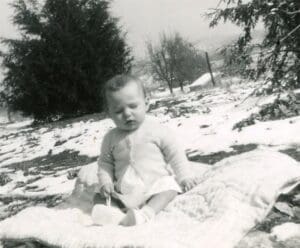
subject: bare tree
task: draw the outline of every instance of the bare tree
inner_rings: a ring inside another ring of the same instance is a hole
[[[204,58],[190,42],[181,37],[180,33],[175,33],[168,36],[164,32],[160,38],[158,45],[148,42],[147,45],[151,71],[154,78],[161,81],[166,82],[168,86],[171,93],[173,93],[173,86],[180,86],[183,92],[183,86],[185,82],[190,83],[192,82],[202,74],[207,71],[207,65]]]

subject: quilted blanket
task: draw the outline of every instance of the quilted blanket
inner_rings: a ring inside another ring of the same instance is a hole
[[[80,247],[186,247],[233,248],[244,236],[252,228],[266,216],[279,194],[290,190],[300,182],[300,164],[288,156],[280,153],[264,150],[257,150],[222,160],[212,167],[191,167],[201,179],[201,183],[192,190],[175,198],[152,222],[138,226],[129,227],[115,226],[93,226],[89,214],[92,204],[93,187],[96,187],[95,168],[94,164],[81,170],[73,192],[69,199],[59,208],[32,207],[24,210],[12,217],[0,222],[0,240],[36,240],[49,246],[74,248]]]

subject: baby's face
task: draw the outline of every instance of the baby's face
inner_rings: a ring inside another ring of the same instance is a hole
[[[144,94],[142,89],[140,85],[133,81],[129,83],[119,90],[114,92],[107,92],[108,113],[110,117],[114,122],[119,129],[126,131],[132,131],[137,129],[141,125],[145,118],[146,110],[146,104]]]

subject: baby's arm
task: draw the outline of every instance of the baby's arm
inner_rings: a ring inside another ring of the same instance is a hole
[[[114,179],[113,170],[113,158],[111,146],[111,132],[108,132],[104,137],[102,143],[100,155],[98,161],[98,169],[99,187],[100,185],[99,190],[102,195],[106,197],[112,194],[114,190],[113,183],[113,177]]]
[[[191,189],[196,186],[199,182],[198,178],[192,175],[192,173],[190,170],[189,163],[186,156],[184,151],[176,139],[176,134],[175,134],[169,130],[162,130],[161,135],[161,148],[167,163],[170,164],[180,184],[184,191],[187,191]]]

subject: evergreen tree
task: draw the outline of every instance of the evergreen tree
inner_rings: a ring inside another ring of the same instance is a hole
[[[300,0],[253,0],[247,1],[237,0],[220,0],[225,3],[227,7],[216,9],[207,15],[212,19],[210,24],[212,27],[216,25],[222,20],[225,22],[229,21],[239,26],[243,29],[243,34],[237,41],[235,45],[230,48],[232,53],[235,57],[235,61],[240,61],[241,57],[249,65],[253,62],[249,56],[254,53],[250,52],[255,48],[259,48],[259,54],[257,62],[257,66],[254,71],[256,78],[263,74],[271,76],[267,79],[272,82],[273,87],[278,89],[295,88],[300,87]],[[262,43],[258,44],[251,43],[253,30],[259,23],[263,23],[265,30],[265,35]]]
[[[15,0],[12,5],[14,9],[13,23],[19,28],[21,35],[19,39],[3,39],[3,43],[7,45],[8,52],[2,53],[3,65],[6,69],[4,82],[6,98],[14,110],[21,110],[26,115],[31,115],[37,120],[48,121],[58,117],[66,117],[102,111],[101,88],[104,82],[114,75],[120,73],[129,72],[131,64],[130,50],[126,44],[118,24],[118,20],[110,16],[109,9],[109,1],[101,0],[45,0],[42,5],[36,0]]]

